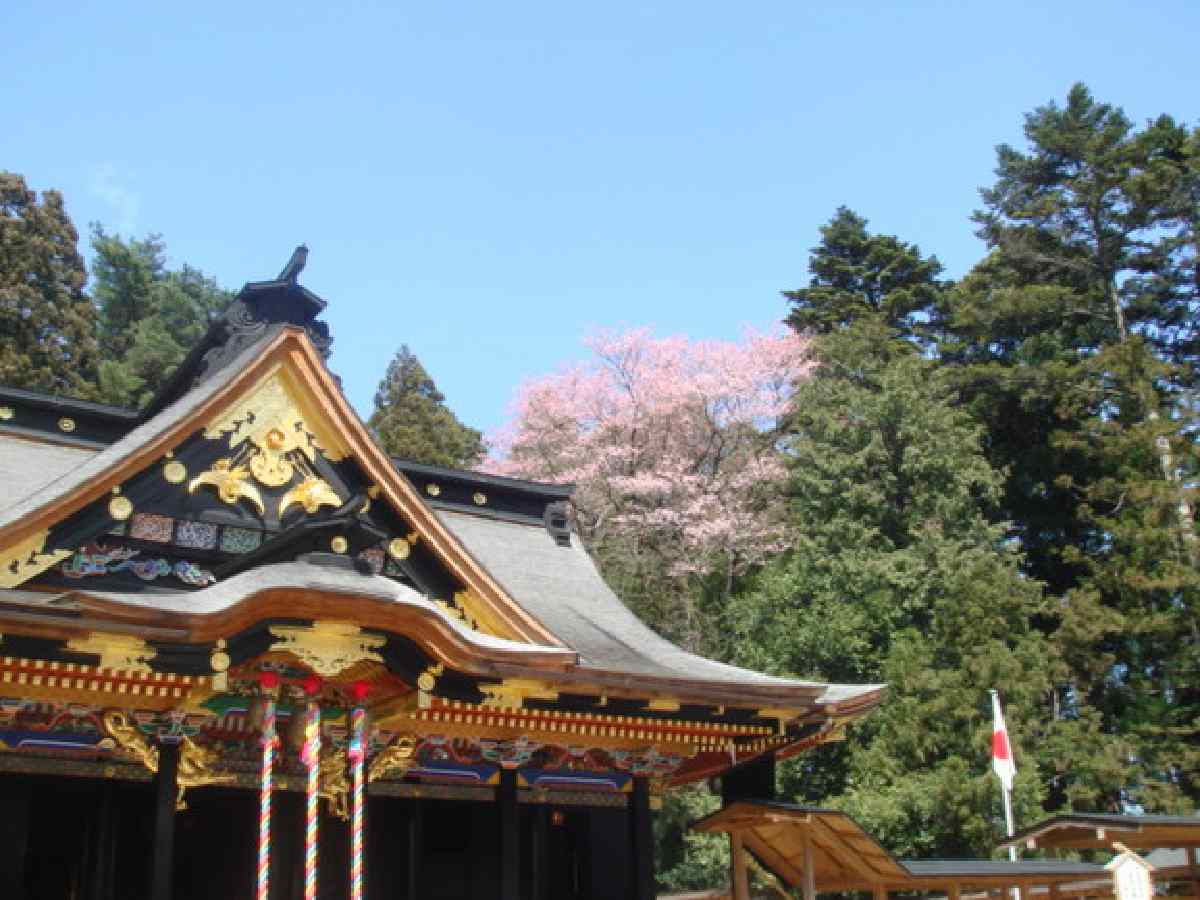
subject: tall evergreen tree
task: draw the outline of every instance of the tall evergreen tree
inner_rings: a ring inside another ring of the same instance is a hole
[[[445,404],[445,398],[417,358],[406,345],[402,345],[391,362],[375,394],[375,407],[368,424],[376,433],[389,454],[422,463],[460,468],[471,468],[482,460],[485,450],[481,432],[462,424]]]
[[[78,235],[64,207],[61,194],[49,189],[39,198],[20,175],[0,171],[0,384],[86,398],[93,396],[97,359],[94,308],[85,293],[86,269],[77,248]]]
[[[93,226],[92,244],[95,255],[93,270],[93,292],[99,311],[99,337],[104,359],[100,367],[100,394],[110,403],[142,407],[165,383],[190,350],[202,338],[212,320],[232,301],[233,294],[220,288],[214,280],[186,264],[176,271],[167,268],[164,243],[156,234],[139,241],[108,234],[98,225]]]
[[[827,334],[862,319],[871,318],[884,322],[898,337],[919,341],[925,339],[944,287],[940,279],[943,269],[936,257],[924,257],[916,245],[906,243],[893,236],[869,234],[867,220],[845,207],[840,207],[829,222],[820,229],[821,241],[811,252],[809,267],[811,278],[808,287],[783,293],[792,306],[786,322],[801,333]]]
[[[920,354],[895,352],[896,338],[879,321],[865,321],[820,339],[817,376],[798,387],[790,442],[793,546],[764,569],[754,589],[737,600],[732,627],[738,660],[781,673],[839,681],[890,683],[888,701],[848,741],[804,758],[783,777],[786,792],[810,802],[833,802],[851,811],[893,851],[914,854],[970,855],[987,852],[1002,826],[998,793],[989,769],[989,688],[1004,687],[1018,753],[1027,752],[1053,677],[1053,663],[1043,638],[1028,623],[1043,608],[1039,585],[1022,575],[1004,529],[989,522],[1002,480],[982,454],[980,431]],[[1023,768],[1016,798],[1021,809],[1036,808],[1042,796],[1036,771]]]
[[[1002,511],[1016,523],[1032,575],[1046,582],[1057,602],[1038,623],[1052,638],[1072,671],[1060,686],[1055,709],[1059,720],[1091,725],[1091,739],[1062,747],[1048,803],[1087,809],[1117,809],[1138,803],[1165,809],[1196,800],[1196,785],[1183,776],[1200,720],[1200,697],[1196,693],[1197,591],[1194,508],[1190,496],[1197,465],[1193,405],[1185,401],[1194,373],[1186,361],[1194,351],[1195,298],[1186,276],[1194,273],[1194,243],[1187,230],[1196,217],[1189,173],[1187,131],[1163,116],[1138,131],[1119,109],[1095,101],[1084,86],[1076,85],[1062,108],[1052,103],[1026,116],[1027,151],[999,147],[996,185],[983,192],[984,209],[975,216],[991,253],[954,291],[945,313],[942,355],[965,400],[987,427],[990,459],[1008,472]]]

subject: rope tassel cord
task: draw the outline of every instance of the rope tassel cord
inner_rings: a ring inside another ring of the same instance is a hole
[[[267,698],[264,705],[261,741],[262,748],[257,883],[257,900],[268,900],[269,896],[271,846],[271,826],[274,756],[277,739],[276,734],[276,707],[273,699]]]
[[[366,736],[365,732],[366,718],[365,710],[360,706],[355,706],[350,713],[351,736],[349,753],[352,769],[351,873],[350,882],[350,900],[363,900],[363,870],[364,782],[364,761],[366,750]]]
[[[320,760],[320,708],[316,702],[310,702],[306,710],[305,737],[302,752],[302,761],[307,767],[306,802],[306,823],[304,849],[304,900],[317,900],[318,856],[319,782]]]

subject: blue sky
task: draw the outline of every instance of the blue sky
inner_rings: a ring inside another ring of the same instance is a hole
[[[802,284],[818,228],[841,203],[942,259],[951,275],[960,275],[981,255],[968,218],[992,172],[995,143],[1021,141],[1022,113],[1064,94],[1077,79],[1139,121],[1164,111],[1196,125],[1200,82],[1195,61],[1200,9],[1196,1],[988,3],[496,3],[77,3],[57,6],[9,0],[0,4],[0,98],[4,112],[0,166],[24,174],[34,188],[59,188],[81,233],[94,220],[125,234],[162,233],[173,263],[189,262],[231,287],[276,273],[301,240],[312,249],[304,283],[330,300],[335,369],[364,416],[388,360],[402,342],[413,347],[463,420],[486,429],[500,424],[516,385],[581,354],[580,338],[595,328],[640,325],[696,337],[737,337],[744,325],[768,327],[786,312],[778,291]]]

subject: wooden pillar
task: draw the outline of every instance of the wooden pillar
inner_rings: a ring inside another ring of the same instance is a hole
[[[1200,900],[1200,847],[1186,848],[1185,852],[1188,863],[1193,896]]]
[[[741,832],[738,828],[729,832],[731,864],[731,879],[733,900],[750,900],[746,857]]]
[[[85,896],[92,900],[110,900],[112,892],[113,822],[113,794],[115,787],[111,780],[106,780],[99,788],[99,801],[94,814],[88,849],[89,865],[86,873],[87,887]]]
[[[550,808],[544,804],[538,804],[534,809],[532,837],[532,900],[549,900],[549,854],[548,849]]]
[[[32,785],[27,777],[9,775],[4,777],[3,791],[0,795],[3,801],[3,813],[0,817],[0,896],[14,900],[26,900],[25,868],[29,826],[29,809]]]
[[[961,900],[961,884],[955,883],[950,886],[948,893],[948,900]]]
[[[885,885],[881,884],[877,884],[873,886],[873,900],[888,900],[888,891]]]
[[[649,782],[646,777],[634,777],[633,790],[629,799],[630,822],[632,891],[630,900],[654,900],[656,891],[654,867],[654,853]]]
[[[811,831],[806,826],[803,830],[803,894],[804,900],[815,900],[816,894],[814,864]]]
[[[178,764],[180,748],[178,744],[162,744],[159,748],[159,763],[155,783],[154,815],[151,857],[150,900],[171,900],[173,892],[172,887]]]
[[[424,809],[421,798],[412,798],[409,810],[407,840],[408,845],[407,888],[405,896],[408,900],[420,900],[422,896],[423,817]]]
[[[497,792],[499,832],[498,840],[500,871],[499,900],[520,900],[520,840],[517,771],[513,769],[501,770]]]

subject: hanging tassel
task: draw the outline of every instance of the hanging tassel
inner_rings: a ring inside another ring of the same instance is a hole
[[[273,693],[279,683],[275,673],[264,673],[260,680],[264,694],[262,712],[261,738],[262,754],[257,883],[257,900],[269,900],[273,774],[275,748],[278,740],[276,732],[276,706]]]
[[[364,766],[366,751],[366,713],[361,703],[369,689],[366,684],[357,681],[352,689],[356,703],[350,713],[350,740],[349,755],[352,771],[351,873],[350,882],[350,900],[363,900],[364,862],[363,836],[364,830]]]

